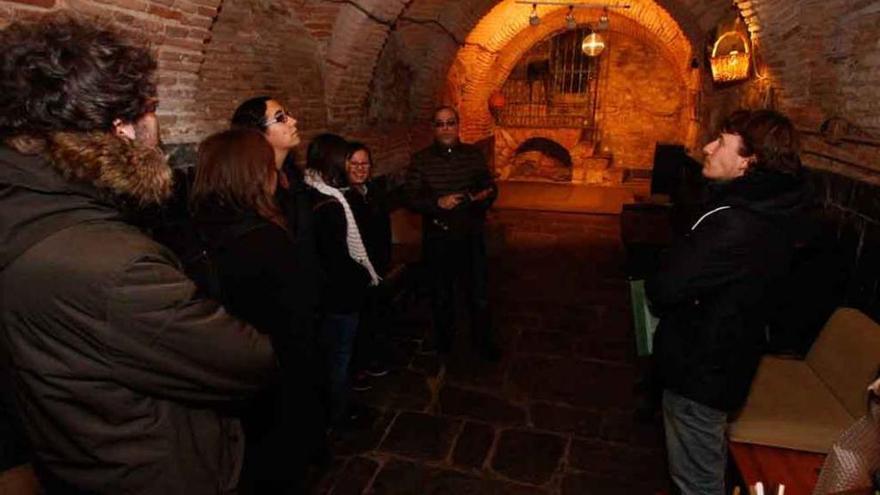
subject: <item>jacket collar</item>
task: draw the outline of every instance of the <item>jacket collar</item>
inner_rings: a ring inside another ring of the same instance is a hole
[[[451,146],[448,146],[439,142],[440,141],[434,141],[432,148],[435,154],[439,156],[447,156],[451,155],[461,148],[461,143],[462,142],[458,141]]]
[[[105,132],[93,132],[91,133],[57,133],[52,136],[49,147],[48,158],[53,167],[69,180],[94,186],[102,194],[108,194],[127,201],[132,201],[140,206],[161,205],[172,193],[172,171],[160,149],[143,146],[136,142],[121,138]]]
[[[106,133],[60,133],[52,136],[46,145],[47,151],[41,154],[23,154],[0,145],[0,270],[33,245],[55,232],[80,223],[99,221],[123,221],[130,224],[123,214],[139,211],[161,202],[172,193],[172,172],[160,150],[145,147]]]

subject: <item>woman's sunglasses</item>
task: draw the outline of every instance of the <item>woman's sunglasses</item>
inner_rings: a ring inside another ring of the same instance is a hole
[[[274,117],[266,119],[263,123],[263,127],[268,127],[274,124],[285,123],[293,117],[285,110],[281,110],[275,113]]]

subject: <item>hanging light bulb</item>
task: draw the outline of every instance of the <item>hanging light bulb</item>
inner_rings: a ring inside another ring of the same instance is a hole
[[[577,22],[573,14],[574,7],[570,4],[568,13],[566,17],[565,16],[566,28],[569,30],[573,30],[577,28]]]
[[[540,24],[540,19],[537,13],[537,4],[532,3],[532,10],[529,19],[529,24],[532,26],[536,26]]]
[[[607,6],[603,12],[599,19],[597,26],[597,31],[604,31],[608,29],[609,25],[609,19]]]
[[[582,43],[582,50],[584,54],[590,57],[597,57],[605,50],[605,41],[597,32],[592,32],[585,37]]]

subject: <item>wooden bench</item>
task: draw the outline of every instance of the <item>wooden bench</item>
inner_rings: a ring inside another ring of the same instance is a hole
[[[827,322],[804,360],[767,356],[763,358],[756,375],[746,404],[731,424],[729,432],[731,459],[745,484],[752,485],[758,481],[775,486],[781,483],[786,485],[786,494],[810,494],[818,478],[824,457],[840,434],[866,412],[867,396],[866,386],[874,379],[880,359],[880,326],[866,315],[854,308],[838,308]]]
[[[850,308],[838,308],[826,324],[804,360],[787,359],[771,356],[764,357],[758,369],[745,405],[731,424],[729,436],[732,441],[784,448],[826,454],[840,434],[867,412],[867,385],[872,382],[880,363],[880,326],[860,311]]]

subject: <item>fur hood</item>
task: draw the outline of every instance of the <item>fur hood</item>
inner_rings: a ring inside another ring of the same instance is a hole
[[[59,230],[79,223],[98,221],[118,221],[126,223],[123,213],[131,208],[136,210],[159,204],[171,195],[172,187],[172,172],[160,150],[152,149],[106,133],[57,133],[45,144],[43,153],[25,154],[0,145],[0,270],[31,246]]]
[[[148,206],[163,203],[172,193],[172,171],[160,150],[143,146],[135,142],[124,139],[108,133],[95,132],[86,134],[74,133],[55,133],[50,140],[48,155],[53,166],[67,179],[89,183],[98,189],[134,202],[140,206]]]

